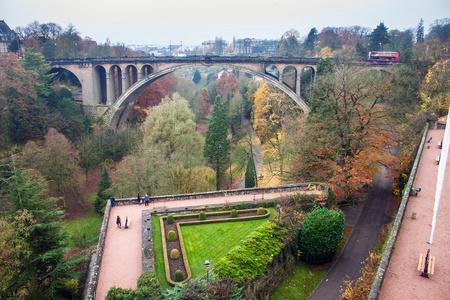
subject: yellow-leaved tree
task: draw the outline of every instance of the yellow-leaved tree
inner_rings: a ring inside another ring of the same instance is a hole
[[[424,108],[432,110],[439,116],[444,115],[448,113],[448,108],[450,104],[450,60],[449,59],[437,62],[428,72],[426,76],[424,85],[422,87],[421,96],[423,103]]]

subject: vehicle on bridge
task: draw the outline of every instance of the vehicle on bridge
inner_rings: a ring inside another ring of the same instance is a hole
[[[398,63],[399,61],[399,52],[394,52],[374,51],[370,51],[368,55],[368,61],[372,62],[385,63]]]

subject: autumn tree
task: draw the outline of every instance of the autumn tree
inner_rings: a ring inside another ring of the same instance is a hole
[[[389,151],[389,146],[393,145],[392,136],[388,126],[388,118],[383,105],[390,93],[390,87],[389,76],[366,71],[352,67],[340,65],[332,72],[317,78],[310,110],[303,134],[297,143],[298,147],[294,156],[294,175],[301,181],[326,181],[345,192],[346,196],[350,198],[355,197],[361,192],[365,184],[371,185],[374,174],[378,172],[380,166],[385,166],[389,169],[394,161],[394,157]]]
[[[279,42],[279,49],[277,50],[277,54],[284,56],[298,56],[300,52],[301,48],[300,41],[299,43],[300,36],[299,32],[297,30],[291,29],[290,30],[285,32],[282,36]]]
[[[45,132],[45,124],[41,119],[48,114],[42,102],[38,101],[37,95],[35,87],[38,86],[37,74],[26,70],[22,67],[17,57],[12,53],[7,53],[0,56],[0,94],[0,108],[1,122],[0,126],[2,135],[2,146],[6,146],[10,141],[14,142],[18,142],[31,137],[42,137]]]
[[[205,142],[203,150],[203,154],[216,173],[216,188],[218,191],[221,187],[225,171],[230,163],[230,142],[227,137],[228,136],[227,119],[220,96],[218,95],[215,101],[211,118],[208,123]]]
[[[423,102],[423,106],[427,109],[434,111],[439,117],[448,113],[448,108],[450,104],[450,59],[446,59],[448,60],[438,62],[431,68],[426,76],[425,81],[422,87],[421,92],[421,97]]]
[[[149,107],[158,105],[164,97],[168,96],[176,85],[176,82],[171,75],[167,75],[151,83],[138,97],[135,102],[135,106],[142,107],[140,108],[146,109]]]
[[[278,132],[281,128],[281,109],[279,95],[275,90],[276,89],[270,87],[268,83],[263,83],[258,89],[255,94],[254,107],[254,120],[253,127],[260,139],[263,144],[273,138],[276,138]]]
[[[217,84],[217,94],[221,96],[221,98],[227,101],[228,101],[236,95],[239,91],[239,84],[236,77],[234,73],[228,74],[227,72],[223,72]]]

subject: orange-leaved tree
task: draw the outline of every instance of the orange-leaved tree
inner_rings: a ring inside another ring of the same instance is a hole
[[[388,75],[375,72],[369,72],[353,67],[340,65],[334,71],[318,77],[316,83],[310,112],[302,134],[297,144],[294,162],[293,175],[303,181],[315,180],[328,182],[344,191],[347,198],[356,198],[366,185],[370,185],[374,176],[381,166],[386,166],[389,170],[394,166],[395,158],[390,149],[394,144],[389,125],[385,102],[390,92],[390,85]]]

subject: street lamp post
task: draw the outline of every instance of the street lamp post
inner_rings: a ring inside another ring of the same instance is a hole
[[[209,268],[210,262],[209,260],[205,260],[204,264],[206,267],[207,271],[206,276],[207,274],[207,284],[209,280],[208,275],[209,277]]]

